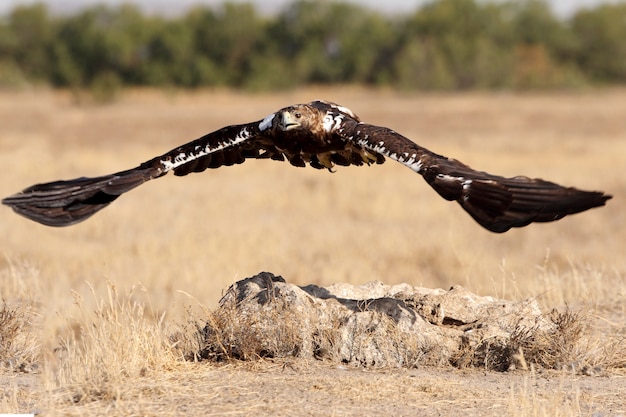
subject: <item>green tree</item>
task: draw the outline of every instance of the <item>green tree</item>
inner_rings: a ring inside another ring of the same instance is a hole
[[[280,55],[292,62],[292,76],[299,82],[325,83],[344,82],[363,82],[367,83],[384,82],[389,78],[389,62],[397,38],[392,22],[361,7],[352,4],[332,2],[317,2],[304,0],[293,3],[284,10],[269,29],[271,38],[275,45],[280,45]]]
[[[460,89],[506,85],[508,75],[510,71],[512,35],[509,26],[503,24],[503,12],[506,6],[491,4],[480,4],[472,0],[442,0],[428,4],[419,10],[407,21],[407,26],[403,31],[402,51],[413,48],[420,43],[429,49],[422,54],[426,67],[420,64],[420,68],[441,71],[441,76],[432,75],[425,77],[419,73],[415,74],[418,80],[427,80],[431,79],[446,80],[442,86]],[[401,54],[396,64],[398,68],[407,64],[400,61],[407,55]],[[423,81],[417,81],[414,87],[423,88]]]
[[[576,38],[568,25],[554,15],[544,0],[526,0],[510,3],[509,7],[512,13],[510,24],[515,37],[513,79],[513,86],[520,88],[549,88],[567,86],[573,86],[584,83],[573,59],[576,47]]]
[[[440,51],[432,41],[415,38],[411,38],[404,42],[402,49],[398,53],[394,62],[395,76],[394,82],[397,88],[411,90],[415,89],[426,90],[449,90],[455,88],[455,80],[452,74],[450,73],[446,62]]]
[[[59,25],[58,42],[63,45],[56,48],[57,54],[72,62],[71,67],[81,74],[82,81],[88,84],[103,75],[109,80],[112,72],[123,82],[129,84],[141,84],[140,70],[143,65],[147,65],[147,42],[150,36],[149,26],[137,8],[129,5],[124,5],[117,8],[111,8],[104,6],[97,6],[86,10],[72,17],[64,19]],[[60,76],[59,81],[63,82],[64,78]],[[67,72],[59,70],[60,75]]]
[[[199,57],[204,57],[204,67],[213,66],[220,72],[222,80],[211,77],[211,82],[218,82],[236,86],[242,86],[251,70],[251,65],[264,38],[265,24],[251,4],[240,4],[226,3],[216,10],[201,8],[196,9],[189,13],[185,18],[186,23],[192,28],[194,35],[194,49]]]
[[[307,83],[357,83],[373,85],[389,84],[404,89],[536,88],[569,87],[583,83],[587,78],[609,83],[626,83],[626,4],[605,5],[580,12],[566,22],[555,17],[544,0],[510,0],[506,2],[486,2],[482,0],[434,0],[406,16],[388,17],[355,4],[333,1],[299,0],[286,6],[277,16],[261,17],[251,4],[228,3],[215,7],[197,7],[180,17],[169,18],[145,16],[135,6],[123,5],[117,7],[93,6],[71,16],[51,16],[42,4],[17,7],[0,22],[0,81],[3,85],[20,84],[24,79],[48,81],[55,85],[76,89],[89,88],[104,102],[115,96],[108,93],[124,85],[171,85],[190,87],[225,85],[255,90],[288,88]]]
[[[555,55],[564,54],[573,47],[575,43],[575,39],[572,33],[564,22],[555,16],[548,5],[544,0],[524,0],[509,3],[507,6],[512,16],[510,23],[517,43],[522,43],[532,45],[543,44],[549,52]]]
[[[584,73],[588,74],[596,80],[604,82],[617,82],[622,83],[626,82],[626,3],[601,5],[594,9],[580,11],[572,19],[571,24],[578,41],[578,47],[575,57],[576,61]]]
[[[140,69],[142,83],[159,86],[172,85],[179,85],[185,87],[194,87],[200,84],[194,73],[194,41],[193,32],[182,20],[168,20],[158,19],[153,22],[154,27],[146,44],[146,63]]]
[[[46,6],[42,4],[37,4],[26,6],[17,6],[10,14],[8,20],[8,32],[4,34],[3,48],[12,56],[12,60],[18,65],[22,72],[32,79],[47,80],[51,69],[49,65],[50,61],[49,50],[55,35],[55,28],[48,14]]]

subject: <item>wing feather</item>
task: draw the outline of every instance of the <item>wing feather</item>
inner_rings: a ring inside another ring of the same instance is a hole
[[[480,225],[493,232],[502,233],[513,227],[522,227],[534,222],[550,222],[566,216],[604,205],[612,196],[596,191],[585,191],[570,187],[565,187],[552,182],[520,176],[508,178],[475,170],[456,160],[439,155],[419,146],[405,137],[390,129],[347,120],[345,124],[343,134],[345,138],[367,149],[399,162],[416,172],[421,174],[430,186],[446,200],[457,201]]]
[[[172,170],[177,177],[211,168],[242,163],[246,157],[259,157],[265,148],[269,149],[270,157],[277,158],[276,149],[272,148],[271,141],[265,137],[261,128],[262,120],[252,123],[225,127],[172,150],[148,161],[135,168],[109,175],[89,178],[81,178],[34,185],[12,196],[3,199],[2,203],[11,207],[17,213],[37,222],[50,226],[68,226],[85,220],[114,201],[122,194],[154,178],[160,177]]]
[[[348,108],[324,101],[316,101],[309,104],[320,116],[319,125],[313,124],[305,131],[273,131],[281,122],[277,112],[260,121],[225,127],[174,149],[132,169],[105,176],[68,180],[35,185],[1,201],[23,216],[49,226],[65,226],[82,221],[108,205],[122,194],[150,180],[165,175],[172,170],[177,177],[214,168],[242,163],[248,158],[269,159],[281,161],[288,160],[292,165],[301,167],[307,164],[319,169],[331,169],[333,165],[359,165],[384,162],[386,157],[397,161],[420,174],[434,190],[447,200],[456,201],[482,226],[494,232],[504,232],[513,227],[521,227],[533,222],[548,222],[604,204],[612,196],[596,191],[590,192],[561,186],[552,182],[524,177],[506,178],[475,170],[460,162],[432,152],[390,129],[363,123]],[[294,111],[292,106],[280,111]]]

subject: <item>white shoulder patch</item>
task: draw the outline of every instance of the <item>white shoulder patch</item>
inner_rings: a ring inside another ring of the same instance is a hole
[[[344,106],[339,105],[335,103],[327,101],[328,100],[318,99],[320,100],[315,100],[317,101],[325,104],[339,111],[348,115],[353,118],[358,120],[358,118],[354,112],[350,109]]]
[[[344,117],[344,115],[331,112],[327,112],[323,119],[323,129],[327,132],[331,132],[340,128]]]
[[[349,115],[353,118],[357,119],[357,117],[354,112],[350,109],[346,107],[339,105],[333,104],[333,107],[337,108],[340,111]]]
[[[262,131],[264,131],[271,127],[273,119],[274,119],[275,115],[275,113],[272,113],[263,119],[259,125],[259,129]]]

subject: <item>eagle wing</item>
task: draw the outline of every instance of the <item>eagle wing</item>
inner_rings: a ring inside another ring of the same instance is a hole
[[[83,221],[108,205],[122,194],[152,179],[160,177],[171,171],[180,176],[193,172],[199,172],[209,168],[242,163],[247,158],[269,158],[281,160],[285,157],[273,144],[272,138],[265,134],[270,130],[275,114],[271,114],[263,120],[241,125],[229,126],[208,134],[143,163],[135,168],[108,175],[89,178],[84,177],[75,179],[33,185],[14,195],[3,199],[2,203],[11,207],[17,213],[37,222],[50,226],[67,226]]]
[[[397,161],[423,176],[427,183],[441,196],[447,200],[458,202],[480,225],[493,232],[502,233],[513,227],[522,227],[534,222],[548,222],[557,220],[567,215],[581,212],[594,207],[603,206],[612,196],[596,191],[584,191],[540,179],[533,179],[523,176],[508,178],[475,170],[456,160],[439,155],[419,146],[407,138],[390,129],[357,122],[346,118],[341,133],[344,138],[368,150]]]
[[[602,205],[611,197],[600,192],[590,192],[561,186],[552,182],[524,177],[505,178],[474,170],[458,161],[431,152],[390,129],[363,123],[347,108],[326,101],[317,101],[304,105],[291,106],[256,122],[225,127],[179,147],[146,162],[133,169],[95,178],[83,178],[35,185],[1,201],[23,216],[49,226],[67,226],[86,219],[112,202],[122,194],[150,180],[164,175],[171,171],[178,176],[211,168],[241,163],[248,158],[288,159],[293,166],[304,166],[307,161],[315,168],[332,168],[335,163],[340,165],[382,163],[386,157],[398,161],[421,175],[444,199],[457,201],[479,224],[491,231],[499,233],[534,222],[546,222]],[[299,110],[309,111],[311,124],[306,128],[289,130],[302,115]]]

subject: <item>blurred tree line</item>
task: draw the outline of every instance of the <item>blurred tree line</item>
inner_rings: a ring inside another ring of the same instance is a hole
[[[626,4],[603,5],[580,11],[567,20],[556,18],[543,0],[512,1],[498,4],[474,0],[436,0],[406,15],[386,16],[357,5],[331,1],[302,0],[288,5],[278,14],[271,17],[260,15],[253,5],[226,3],[218,7],[197,7],[178,17],[147,16],[134,6],[94,6],[70,16],[52,16],[43,4],[18,6],[0,20],[0,85],[36,82],[49,83],[53,86],[108,91],[124,86],[178,86],[182,87],[225,86],[255,90],[284,89],[304,84],[353,83],[409,89],[432,90],[566,88],[589,84],[626,83]]]

